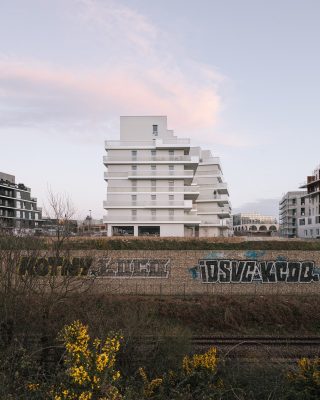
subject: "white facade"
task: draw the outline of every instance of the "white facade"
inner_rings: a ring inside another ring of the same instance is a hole
[[[262,215],[258,213],[254,212],[255,213],[238,213],[233,215],[232,218],[233,232],[235,236],[274,236],[278,234],[279,226],[276,219],[272,216]]]
[[[291,238],[298,237],[298,221],[306,215],[306,206],[305,195],[308,193],[305,191],[290,191],[285,194],[282,198],[279,203],[279,232],[280,236],[285,237]]]
[[[104,222],[108,224],[108,235],[128,235],[141,236],[145,235],[164,236],[227,236],[229,230],[230,206],[227,186],[223,181],[219,157],[212,157],[210,151],[204,151],[196,147],[190,147],[190,139],[179,139],[173,135],[173,131],[167,129],[167,118],[163,116],[152,116],[142,117],[120,117],[120,141],[106,141],[105,146],[107,154],[104,158],[104,163],[107,168],[104,179],[108,182],[107,193],[107,198],[104,204],[107,214],[104,218]]]
[[[305,216],[300,218],[299,219],[298,232],[298,236],[302,238],[320,238],[320,165],[315,168],[315,169],[312,175],[307,177],[307,181],[300,188],[306,188],[307,192],[304,197],[305,201]]]

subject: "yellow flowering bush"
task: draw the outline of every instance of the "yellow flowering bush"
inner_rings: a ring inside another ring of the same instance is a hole
[[[95,339],[91,341],[88,331],[88,327],[79,321],[76,321],[70,325],[65,326],[63,330],[60,334],[60,338],[63,340],[66,351],[65,359],[64,363],[66,367],[65,374],[65,381],[52,391],[54,400],[89,400],[93,399],[106,400],[119,400],[123,398],[114,384],[120,377],[120,372],[115,369],[116,355],[120,348],[121,336],[117,334],[107,337],[103,343],[100,339]]]
[[[315,359],[301,358],[297,363],[297,370],[289,373],[288,376],[290,382],[294,389],[298,392],[302,392],[306,395],[311,399],[320,399],[320,357],[313,358]]]
[[[143,394],[145,398],[151,398],[153,395],[156,389],[162,384],[163,380],[162,378],[156,378],[150,381],[149,380],[145,371],[143,368],[139,368],[139,372],[143,382]]]
[[[190,375],[194,372],[201,369],[206,370],[211,373],[215,373],[218,363],[217,352],[216,348],[212,347],[204,354],[194,354],[192,357],[186,356],[183,359],[183,364],[182,362],[183,369],[186,375]]]

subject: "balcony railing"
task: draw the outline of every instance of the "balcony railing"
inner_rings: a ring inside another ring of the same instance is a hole
[[[187,155],[179,156],[160,156],[138,157],[133,157],[132,158],[130,154],[129,157],[121,156],[104,156],[103,159],[104,164],[116,163],[126,163],[130,164],[135,163],[151,163],[155,162],[172,163],[177,162],[184,163],[192,163],[199,164],[199,156],[191,156]]]
[[[169,179],[176,178],[193,178],[194,174],[193,170],[169,170],[165,171],[159,170],[144,170],[142,171],[135,170],[127,172],[114,172],[104,171],[104,179],[115,178],[165,178]]]
[[[189,146],[190,144],[190,139],[181,138],[165,139],[155,138],[155,139],[147,141],[116,141],[118,140],[105,141],[105,148],[123,148],[156,147],[164,147],[167,145],[174,147],[174,145],[177,145],[177,147],[181,145],[185,145]]]
[[[123,216],[123,214],[119,214],[121,215],[104,216],[104,223],[127,223],[134,222],[141,223],[145,222],[146,223],[151,221],[162,222],[171,221],[185,223],[192,222],[197,223],[201,223],[201,218],[196,215],[185,215],[178,216],[174,215],[162,216],[155,215],[145,216]]]
[[[178,201],[174,200],[162,201],[153,200],[147,201],[134,200],[124,201],[107,201],[109,200],[103,202],[103,207],[107,209],[108,208],[133,208],[137,207],[150,208],[192,208],[192,200],[186,200]]]
[[[134,192],[151,193],[168,193],[168,192],[192,194],[199,194],[199,187],[194,185],[190,186],[162,186],[158,185],[156,186],[144,186],[116,187],[109,187],[108,189],[108,193],[129,193]]]

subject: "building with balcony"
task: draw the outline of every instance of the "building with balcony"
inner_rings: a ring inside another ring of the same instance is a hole
[[[299,219],[298,228],[298,236],[305,238],[320,238],[320,165],[315,168],[315,169],[312,175],[307,177],[307,181],[302,184],[299,188],[306,189],[306,194],[304,195],[305,203],[305,216],[301,216]]]
[[[15,176],[0,172],[0,228],[21,229],[27,230],[30,229],[34,229],[38,227],[41,220],[41,211],[37,206],[37,199],[31,196],[31,189],[21,183],[17,184],[15,182]]]
[[[289,191],[282,197],[279,203],[279,235],[283,237],[294,238],[298,236],[298,222],[301,217],[305,217],[306,213],[306,202],[305,195],[308,193],[305,191]]]
[[[232,216],[233,228],[233,234],[236,236],[274,236],[278,235],[279,226],[276,219],[272,216],[268,216],[257,213],[237,213]]]
[[[142,117],[120,117],[120,141],[106,141],[105,146],[106,154],[103,161],[107,169],[103,175],[107,183],[107,197],[103,205],[107,212],[104,221],[108,226],[108,236],[124,235],[145,236],[143,235],[162,236],[227,236],[229,232],[230,207],[228,189],[224,182],[219,158],[212,156],[210,151],[191,146],[190,140],[177,138],[172,131],[167,129],[167,118],[163,116],[154,116]]]

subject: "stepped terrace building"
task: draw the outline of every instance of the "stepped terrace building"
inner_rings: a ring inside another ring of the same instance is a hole
[[[103,221],[108,224],[108,236],[121,235],[150,236],[228,236],[229,230],[230,207],[228,189],[223,177],[219,158],[213,157],[210,151],[195,147],[191,147],[190,140],[177,138],[172,131],[167,129],[167,118],[163,116],[151,116],[120,117],[120,141],[106,141],[105,148],[107,153],[104,157],[104,165],[108,168],[104,175],[105,179],[108,183],[107,190],[107,198],[104,202],[104,207],[108,212]]]
[[[15,176],[0,172],[0,228],[21,229],[33,229],[38,227],[41,219],[41,211],[37,206],[37,199],[31,196],[31,189],[21,183],[17,184],[15,182]]]

